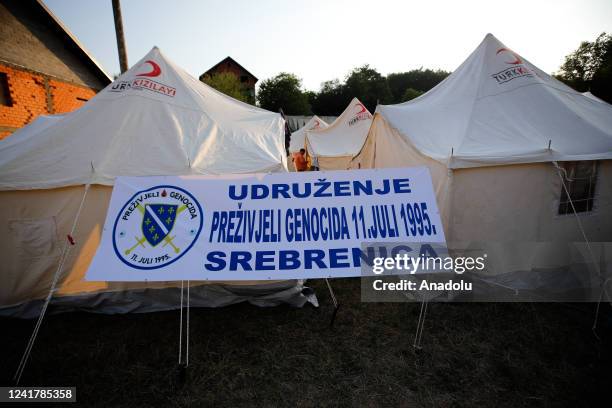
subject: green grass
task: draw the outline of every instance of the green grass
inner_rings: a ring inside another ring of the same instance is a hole
[[[46,317],[21,385],[68,385],[77,387],[78,406],[96,407],[267,406],[396,406],[451,407],[474,406],[528,407],[602,406],[612,384],[610,345],[598,342],[590,330],[593,305],[527,304],[430,304],[421,351],[415,351],[412,345],[420,305],[412,303],[361,303],[359,279],[343,279],[332,282],[342,305],[333,328],[328,328],[332,307],[323,281],[310,281],[321,301],[321,308],[259,308],[245,304],[219,309],[192,309],[190,359],[187,381],[181,385],[177,373],[179,311],[112,316],[78,313],[51,315]],[[35,322],[1,318],[1,383],[8,385]]]

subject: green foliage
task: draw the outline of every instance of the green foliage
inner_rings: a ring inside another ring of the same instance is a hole
[[[401,102],[406,102],[416,98],[424,93],[424,92],[411,88],[407,88],[404,93],[401,99]]]
[[[347,77],[345,83],[345,93],[352,97],[356,97],[372,112],[374,112],[378,103],[383,104],[390,103],[392,99],[392,95],[385,77],[367,64],[354,69]]]
[[[409,88],[413,90],[423,93],[427,92],[447,77],[451,73],[444,71],[418,68],[418,70],[413,70],[405,72],[396,73],[392,73],[387,76],[387,80],[390,89],[393,95],[392,103],[398,103],[408,100],[404,98],[406,93]]]
[[[244,88],[237,76],[229,72],[224,72],[205,76],[202,80],[203,82],[217,90],[229,96],[246,103],[253,103],[253,99]]]
[[[273,78],[263,81],[258,94],[259,103],[263,108],[275,111],[281,106],[286,114],[310,114],[310,107],[315,114],[325,116],[337,116],[341,114],[353,97],[358,97],[372,113],[376,108],[377,103],[383,104],[398,103],[410,100],[428,91],[448,76],[449,72],[440,70],[422,69],[390,74],[386,77],[368,65],[353,69],[346,77],[344,83],[337,79],[322,82],[320,92],[301,91],[301,81],[293,74],[282,73]]]
[[[612,104],[612,35],[601,33],[594,42],[585,41],[581,43],[578,49],[566,57],[560,71],[556,77],[575,89],[581,92],[589,91],[600,98]]]
[[[313,112],[322,115],[337,116],[341,114],[352,98],[348,94],[344,85],[337,79],[334,80],[326,81],[321,84],[321,90],[315,94],[311,102]]]
[[[390,74],[386,78],[369,66],[365,65],[354,69],[347,76],[344,84],[337,79],[323,82],[320,91],[312,96],[310,100],[313,112],[319,115],[337,116],[342,112],[353,97],[359,98],[372,113],[375,109],[377,104],[398,103],[412,99],[431,89],[449,75],[447,71],[424,69],[413,70],[407,72]]]
[[[308,115],[311,113],[309,101],[309,95],[301,89],[301,80],[294,74],[283,72],[274,77],[262,81],[257,96],[260,107],[271,111],[278,112],[281,107],[286,115]]]

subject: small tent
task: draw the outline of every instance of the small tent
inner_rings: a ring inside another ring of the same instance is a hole
[[[527,279],[507,278],[511,285],[537,286],[535,270],[555,273],[561,269],[569,269],[579,261],[566,244],[584,241],[585,234],[591,242],[612,242],[612,106],[595,101],[570,88],[542,71],[489,34],[472,54],[448,77],[429,92],[411,101],[396,105],[378,106],[364,146],[351,162],[350,168],[426,166],[430,169],[448,242],[468,247],[471,243],[498,256],[487,273],[499,277],[504,274],[527,272]],[[604,254],[596,253],[607,266],[612,263],[612,247]]]
[[[305,126],[309,123],[313,116],[313,115],[304,116],[300,115],[285,115],[285,119],[291,131],[293,132],[297,131]],[[327,124],[332,123],[338,118],[335,116],[322,116],[318,115],[317,117],[321,120]]]
[[[291,134],[290,144],[289,148],[290,158],[288,161],[288,167],[290,171],[295,171],[294,161],[297,155],[299,155],[300,150],[305,148],[305,136],[307,130],[312,130],[322,128],[327,128],[329,125],[322,119],[315,115],[314,115],[301,128]]]
[[[76,243],[64,265],[53,303],[60,306],[107,312],[147,311],[177,308],[177,282],[139,283],[85,282],[83,278],[98,245],[114,181],[117,176],[217,174],[287,171],[284,144],[284,121],[279,114],[263,110],[228,97],[197,80],[166,58],[157,48],[153,48],[145,57],[78,110],[68,114],[41,118],[0,142],[0,231],[4,237],[0,242],[3,264],[0,270],[0,315],[31,316],[38,312],[36,300],[45,299],[58,266],[64,245],[74,223]],[[192,292],[192,305],[219,306],[245,300],[262,305],[271,305],[283,302],[301,306],[305,300],[300,281],[279,282],[239,282],[210,285],[195,284],[199,290]]]
[[[343,170],[347,169],[352,157],[360,151],[366,138],[372,119],[372,115],[363,104],[355,97],[344,111],[330,126],[323,129],[306,130],[306,145],[309,156],[317,158],[320,170]]]
[[[315,115],[305,124],[305,125],[296,131],[291,134],[289,153],[296,153],[300,151],[300,149],[305,148],[305,141],[306,131],[314,130],[319,129],[324,129],[329,126],[324,120]]]

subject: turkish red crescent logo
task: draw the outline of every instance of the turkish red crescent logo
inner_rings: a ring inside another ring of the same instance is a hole
[[[512,61],[504,61],[508,64],[516,65],[520,64],[524,63],[523,62],[519,56],[517,55],[512,51],[506,48],[501,48],[497,50],[496,55],[501,54],[499,53],[507,52],[511,54],[515,59]]]
[[[307,130],[312,130],[316,129],[320,127],[320,123],[319,120],[315,120],[315,121],[314,125],[310,128]]]
[[[361,110],[358,112],[356,113],[358,114],[366,112],[366,109],[364,105],[360,102],[358,102],[355,106],[359,107]]]
[[[150,72],[146,72],[138,74],[135,75],[137,76],[156,77],[160,75],[161,73],[161,69],[158,64],[151,60],[148,60],[144,62],[147,63],[151,65],[152,69]]]

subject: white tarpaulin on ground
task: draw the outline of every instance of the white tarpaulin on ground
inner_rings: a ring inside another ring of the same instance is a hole
[[[264,172],[286,169],[286,156],[284,150],[284,122],[280,115],[241,102],[227,96],[204,84],[167,59],[158,49],[154,48],[139,62],[77,111],[65,115],[54,123],[43,127],[25,127],[0,143],[0,190],[39,189],[91,183],[112,185],[116,176],[244,173],[258,171]]]
[[[300,151],[300,149],[305,148],[305,141],[306,131],[318,129],[326,129],[329,125],[323,120],[315,115],[302,127],[298,130],[292,133],[291,135],[289,151],[291,153],[295,153]]]
[[[361,150],[367,135],[372,119],[372,115],[366,108],[357,98],[353,99],[343,113],[328,127],[324,129],[306,131],[306,144],[309,155],[317,158],[321,169],[322,170],[346,169],[345,164],[355,155]]]
[[[346,171],[329,172],[323,181],[319,173],[277,173],[256,175],[118,178],[114,188],[99,248],[87,274],[87,280],[122,281],[212,280],[266,280],[361,276],[362,243],[408,242],[417,243],[446,243],[428,168],[422,167],[360,172]]]

